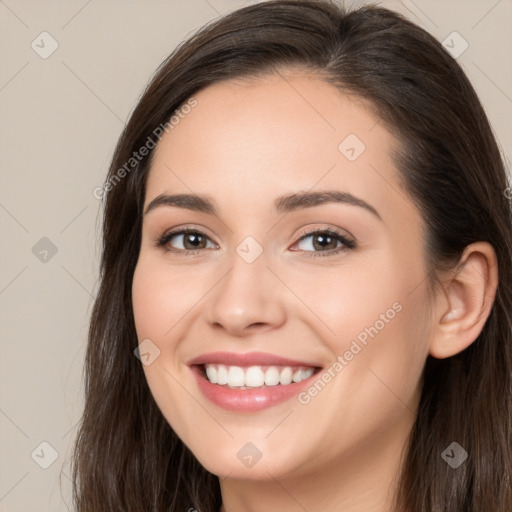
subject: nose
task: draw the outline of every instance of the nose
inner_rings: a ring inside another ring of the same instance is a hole
[[[263,332],[274,329],[282,325],[286,320],[286,313],[283,294],[285,290],[282,284],[272,271],[268,269],[266,258],[261,254],[253,263],[248,263],[234,251],[230,270],[213,289],[209,296],[205,314],[210,326],[216,329],[223,329],[233,335],[240,336],[246,336],[258,332]]]

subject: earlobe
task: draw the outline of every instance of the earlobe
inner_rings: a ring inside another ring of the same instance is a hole
[[[462,351],[477,339],[484,326],[491,311],[495,296],[498,283],[498,276],[496,256],[493,247],[486,242],[477,242],[466,247],[456,268],[442,284],[442,297],[438,298],[436,310],[433,320],[429,349],[430,355],[437,358],[444,358],[452,356]]]

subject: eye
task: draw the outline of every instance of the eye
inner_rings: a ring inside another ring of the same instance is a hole
[[[352,249],[356,247],[355,241],[343,234],[333,229],[317,229],[302,235],[294,245],[307,257],[330,256]],[[194,255],[199,253],[201,249],[214,249],[219,247],[213,242],[210,237],[200,230],[189,228],[184,228],[179,230],[173,231],[166,233],[156,240],[155,245],[162,248],[166,251],[184,255]]]
[[[323,229],[311,231],[304,235],[295,243],[301,251],[305,251],[307,257],[327,256],[336,254],[356,247],[355,241],[349,238],[341,233],[331,229]]]
[[[171,232],[165,234],[158,240],[156,245],[172,252],[183,253],[191,252],[195,253],[200,249],[211,248],[215,248],[217,247],[206,234],[199,230],[187,228]],[[211,244],[208,248],[208,241]]]

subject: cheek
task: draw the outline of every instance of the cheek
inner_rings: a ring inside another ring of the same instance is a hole
[[[303,400],[309,400],[326,413],[326,420],[318,419],[320,431],[331,432],[331,436],[344,435],[347,440],[369,439],[377,432],[413,418],[421,392],[421,379],[427,351],[427,338],[424,319],[424,296],[420,289],[408,296],[397,288],[373,300],[364,302],[364,308],[357,307],[361,313],[351,315],[350,303],[346,304],[346,310],[337,326],[337,335],[326,339],[335,358],[330,366],[333,377],[326,386],[326,392],[316,393],[313,389],[305,390],[310,396],[303,396]]]
[[[429,295],[422,258],[407,259],[399,254],[388,253],[377,256],[373,253],[365,265],[364,259],[358,260],[358,266],[341,267],[335,272],[320,271],[315,274],[305,274],[296,283],[297,294],[306,298],[317,318],[318,334],[324,340],[334,360],[341,355],[345,383],[355,392],[360,384],[368,385],[369,370],[375,370],[374,380],[380,377],[394,389],[404,389],[405,395],[416,388],[428,353],[429,322],[428,307]],[[355,395],[360,396],[361,386]],[[381,382],[376,386],[385,387]]]
[[[132,288],[132,297],[135,325],[139,344],[148,338],[159,349],[158,354],[150,364],[142,366],[152,396],[168,422],[178,433],[183,435],[187,432],[184,423],[184,409],[190,402],[190,394],[182,384],[183,380],[177,352],[177,346],[181,332],[177,337],[174,333],[179,333],[180,321],[191,307],[187,303],[192,301],[191,292],[185,293],[184,278],[177,272],[164,272],[157,262],[142,254],[134,273]],[[152,358],[157,352],[151,352]]]
[[[161,280],[157,279],[157,274],[148,264],[147,266],[142,258],[138,263],[134,273],[132,288],[132,297],[135,323],[139,341],[145,338],[159,338],[166,328],[169,329],[171,319],[167,314],[169,308],[171,296],[165,293]]]
[[[392,254],[379,254],[375,253],[360,255],[335,268],[312,268],[306,272],[297,272],[281,268],[280,273],[306,308],[316,316],[316,323],[324,334],[342,349],[346,341],[352,339],[362,332],[375,326],[380,331],[392,324],[397,316],[405,316],[399,311],[410,302],[414,302],[418,294],[412,291],[425,279],[421,264],[404,261]],[[415,309],[414,314],[419,314]]]
[[[171,332],[179,324],[198,301],[202,294],[201,285],[205,281],[199,276],[192,276],[184,270],[176,269],[170,270],[154,259],[141,255],[134,274],[132,289],[132,297],[135,323],[139,341],[145,338],[153,339],[156,341],[165,339],[167,344],[173,337]]]

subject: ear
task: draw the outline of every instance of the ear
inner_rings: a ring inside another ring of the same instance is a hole
[[[462,351],[475,341],[481,332],[490,313],[495,297],[498,281],[498,274],[496,254],[492,246],[486,242],[476,242],[466,247],[455,270],[449,273],[447,277],[441,280],[442,288],[436,299],[436,306],[434,310],[434,322],[432,326],[429,350],[430,355],[440,359],[452,356]]]

